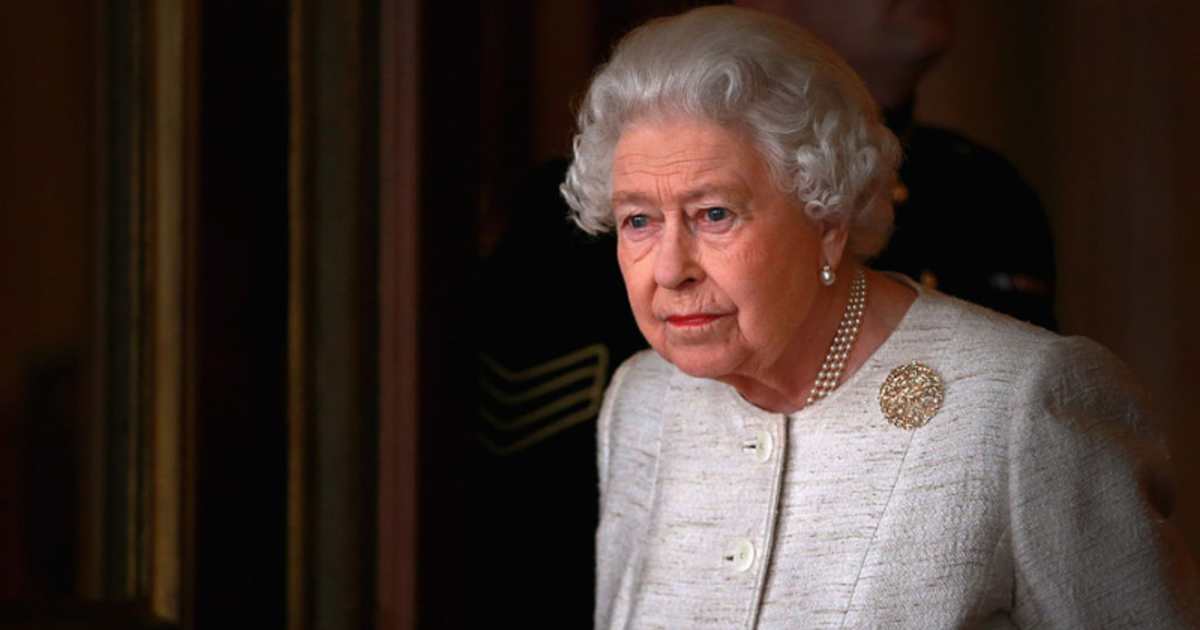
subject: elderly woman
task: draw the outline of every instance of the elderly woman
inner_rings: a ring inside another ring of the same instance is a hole
[[[805,32],[787,23],[745,10],[720,6],[648,23],[627,36],[593,80],[580,114],[573,161],[562,189],[578,224],[588,232],[617,231],[617,257],[637,324],[653,348],[628,360],[613,378],[598,425],[602,515],[597,535],[596,627],[732,628],[737,627],[1170,627],[1187,625],[1193,604],[1190,563],[1166,517],[1171,505],[1165,456],[1122,365],[1095,343],[1050,333],[866,268],[864,262],[883,248],[891,226],[889,198],[900,151],[862,83],[841,59]]]

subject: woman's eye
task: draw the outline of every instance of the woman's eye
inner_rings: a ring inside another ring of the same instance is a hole
[[[705,210],[704,212],[706,220],[710,222],[719,222],[725,220],[730,216],[730,212],[728,209],[721,207],[713,207]]]
[[[649,225],[649,219],[646,215],[640,214],[636,214],[627,217],[626,222],[627,225],[635,229],[641,229]]]

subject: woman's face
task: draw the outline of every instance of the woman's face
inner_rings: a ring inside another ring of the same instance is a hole
[[[817,272],[824,259],[822,234],[792,199],[773,184],[768,167],[754,146],[740,133],[699,118],[646,119],[625,129],[615,149],[612,174],[612,205],[618,232],[618,259],[635,317],[642,333],[656,351],[689,375],[719,379],[752,375],[775,367],[786,353],[803,350],[810,341],[802,334],[822,288]]]

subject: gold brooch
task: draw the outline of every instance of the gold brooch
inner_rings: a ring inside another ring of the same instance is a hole
[[[891,424],[903,429],[914,429],[923,426],[938,412],[944,399],[944,386],[941,378],[934,370],[923,364],[915,361],[893,369],[880,388],[879,400],[882,413]]]

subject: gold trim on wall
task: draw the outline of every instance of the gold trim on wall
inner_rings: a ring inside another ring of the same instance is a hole
[[[148,451],[143,472],[145,493],[144,586],[152,614],[178,623],[182,618],[183,535],[183,503],[194,495],[184,487],[186,394],[185,371],[188,353],[185,307],[189,284],[186,275],[188,244],[187,216],[191,195],[188,123],[192,123],[189,85],[194,83],[188,47],[193,38],[187,27],[191,3],[186,0],[161,0],[147,5],[147,83],[146,196],[147,229],[147,305],[150,348],[143,388],[148,397],[145,437]]]
[[[194,496],[191,470],[194,441],[191,383],[195,341],[189,327],[194,292],[194,208],[195,184],[198,0],[107,0],[96,2],[97,158],[93,232],[95,340],[92,349],[87,437],[82,451],[80,583],[79,596],[95,600],[135,600],[157,619],[188,626],[192,563],[189,545]]]
[[[376,373],[376,278],[377,159],[378,118],[375,113],[378,21],[373,0],[332,3],[296,0],[289,5],[289,265],[287,385],[288,389],[287,628],[369,627],[374,589]]]

